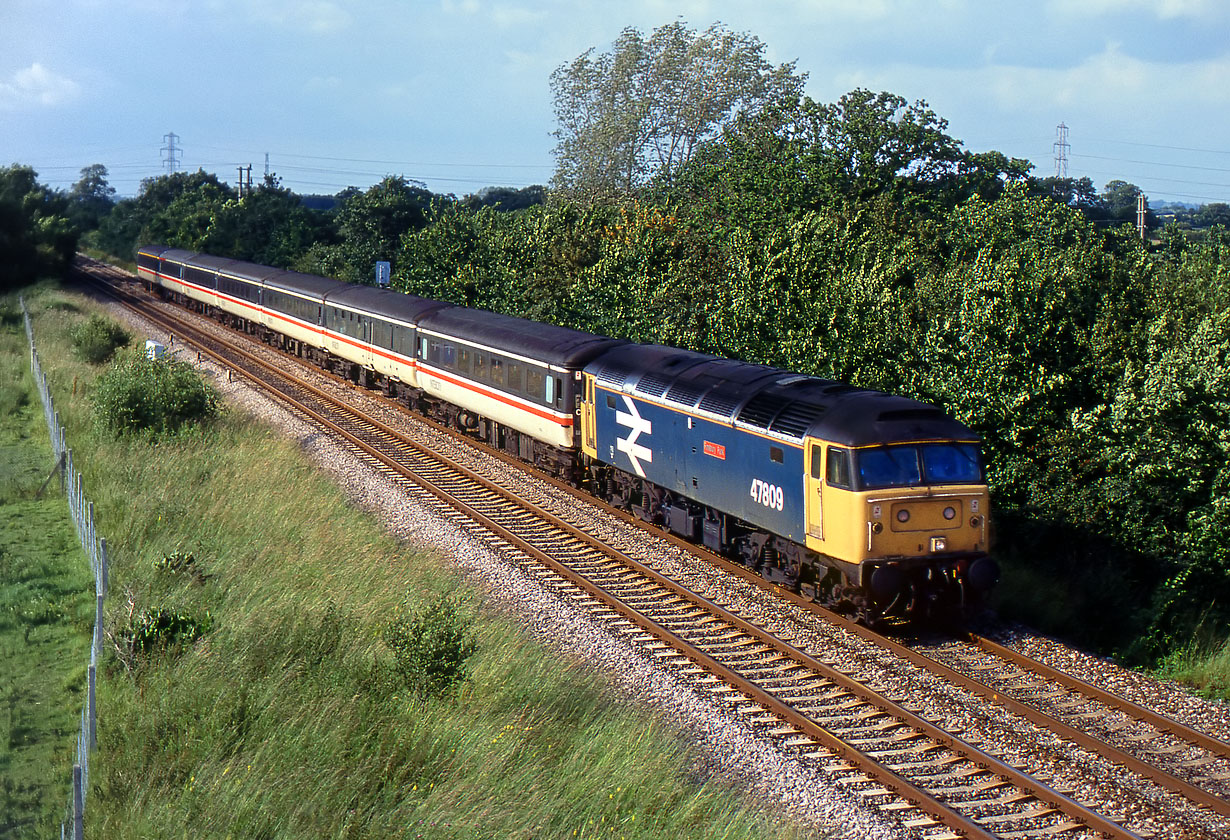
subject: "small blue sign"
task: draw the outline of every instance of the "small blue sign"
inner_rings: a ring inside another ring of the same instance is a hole
[[[388,261],[376,261],[376,282],[378,286],[383,287],[389,286],[391,281],[391,263]]]

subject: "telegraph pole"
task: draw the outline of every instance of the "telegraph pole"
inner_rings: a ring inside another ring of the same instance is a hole
[[[269,164],[269,154],[267,151],[265,154],[265,160],[264,175],[267,179],[270,173]]]
[[[165,144],[160,151],[164,153],[163,163],[166,168],[167,174],[172,174],[177,171],[179,161],[178,156],[182,154],[182,149],[176,145],[180,138],[172,132],[165,135],[163,139]]]
[[[1146,239],[1147,202],[1145,196],[1142,192],[1137,199],[1137,220],[1138,232],[1142,242]]]

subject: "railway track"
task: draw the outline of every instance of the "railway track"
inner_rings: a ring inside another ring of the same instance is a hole
[[[1055,772],[1023,769],[996,755],[995,745],[979,745],[948,731],[927,712],[928,703],[894,689],[881,661],[864,669],[813,644],[805,621],[774,632],[723,604],[719,596],[698,594],[669,579],[641,559],[611,548],[560,516],[527,503],[472,470],[445,462],[435,453],[309,386],[296,384],[250,353],[221,348],[210,334],[193,335],[201,351],[267,385],[296,410],[339,435],[374,466],[451,509],[460,525],[490,541],[498,540],[522,555],[524,567],[547,588],[587,611],[709,697],[777,741],[781,748],[819,763],[832,780],[920,836],[937,840],[948,837],[1143,836],[1216,837],[1228,812],[1222,774],[1226,745],[1183,733],[1173,721],[1147,720],[1142,723],[1171,738],[1188,738],[1183,748],[1125,750],[1105,739],[1092,741],[1084,728],[1050,717],[1029,701],[1031,688],[1058,678],[996,651],[1006,668],[990,678],[991,665],[971,652],[993,650],[990,641],[931,647],[929,657],[820,610],[792,593],[774,592],[845,633],[866,638],[902,662],[945,679],[964,692],[1002,706],[1040,728],[1104,756],[1188,802],[1194,814],[1168,811],[1145,792],[1076,796],[1076,786],[1049,783]],[[1049,691],[1036,692],[1079,722],[1094,714]],[[197,331],[187,322],[157,313],[165,328],[184,339]],[[1180,756],[1175,762],[1150,762],[1144,755]],[[731,567],[738,576],[764,584],[744,569]],[[1119,703],[1114,714],[1131,714],[1130,704]],[[1118,822],[1149,827],[1135,834]],[[1087,701],[1114,705],[1114,699],[1090,697]]]

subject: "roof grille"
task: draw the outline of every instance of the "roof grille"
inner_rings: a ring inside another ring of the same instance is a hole
[[[666,399],[687,406],[694,406],[697,400],[707,389],[710,385],[693,382],[687,382],[677,381],[666,394]]]
[[[661,397],[667,389],[672,377],[664,376],[660,374],[651,372],[642,376],[635,387],[637,391],[648,396]]]
[[[770,423],[777,413],[788,404],[788,400],[780,396],[768,393],[760,393],[753,397],[741,410],[738,417],[739,421],[761,428],[767,429]]]
[[[626,370],[613,370],[610,368],[603,368],[598,372],[597,377],[598,382],[616,388],[621,388],[626,381],[628,373]]]
[[[740,394],[728,392],[723,393],[722,389],[717,388],[707,393],[697,408],[723,416],[731,416],[742,399]]]
[[[783,409],[772,422],[769,430],[792,436],[802,438],[806,432],[817,419],[824,414],[826,408],[817,405],[795,402]]]

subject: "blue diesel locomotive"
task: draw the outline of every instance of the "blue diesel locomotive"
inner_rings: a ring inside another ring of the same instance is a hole
[[[651,522],[741,562],[779,583],[868,621],[937,617],[949,620],[982,601],[999,577],[989,555],[988,496],[976,434],[931,405],[838,382],[665,346],[644,345],[374,288],[158,246],[138,249],[138,274],[151,288],[368,387],[378,387],[413,409],[506,451]]]

